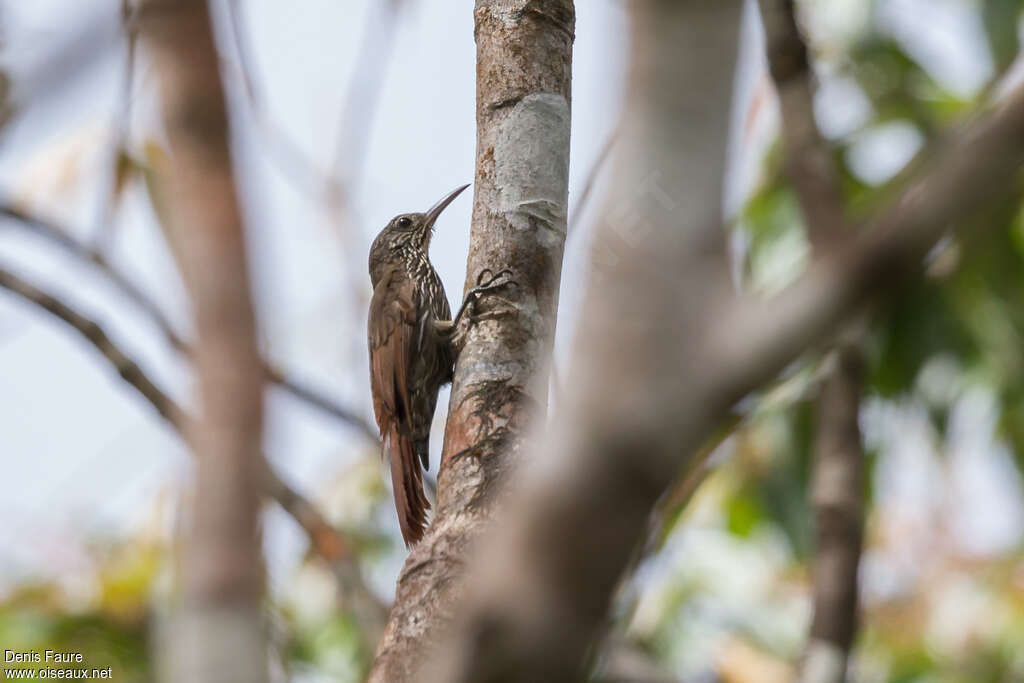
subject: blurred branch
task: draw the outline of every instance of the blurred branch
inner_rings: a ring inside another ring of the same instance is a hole
[[[684,508],[711,472],[713,468],[709,462],[710,457],[726,439],[733,435],[748,416],[733,411],[705,442],[691,459],[686,459],[687,466],[678,480],[659,501],[655,511],[651,516],[644,555],[651,553],[664,539],[667,524],[672,516]]]
[[[0,266],[0,287],[45,311],[74,330],[96,349],[117,371],[122,379],[143,396],[182,439],[187,440],[193,418],[182,406],[155,384],[137,362],[111,339],[100,324],[61,299],[14,274]],[[379,634],[387,609],[362,582],[351,546],[337,530],[324,518],[315,505],[282,480],[267,462],[264,486],[268,495],[293,517],[309,538],[312,548],[333,570],[338,577],[345,577],[341,592],[351,594],[356,603],[366,608],[356,612],[364,623],[376,623],[375,630]]]
[[[843,212],[843,203],[839,178],[834,168],[831,153],[815,122],[812,83],[813,73],[810,65],[808,47],[799,34],[793,0],[759,0],[765,30],[769,69],[774,80],[780,103],[786,167],[790,180],[794,184],[806,219],[810,239],[813,245],[840,236],[847,227]]]
[[[343,185],[351,187],[354,179],[361,173],[365,158],[370,126],[376,111],[385,82],[386,67],[392,56],[397,26],[397,14],[405,0],[384,0],[369,4],[367,17],[348,90],[343,105],[343,109],[332,167],[333,172],[343,177]]]
[[[839,344],[835,350],[835,366],[819,397],[818,426],[811,486],[811,496],[817,535],[813,576],[813,621],[802,664],[800,683],[842,683],[846,678],[847,662],[856,631],[858,610],[858,570],[863,534],[864,455],[862,449],[858,419],[863,380],[862,331],[856,329],[848,342]]]
[[[737,45],[741,2],[632,4],[633,52],[617,180],[607,204],[612,217],[595,237],[591,282],[582,307],[565,403],[534,460],[546,466],[509,494],[503,512],[481,542],[452,645],[442,652],[437,681],[499,680],[504,681],[574,680],[606,618],[609,598],[641,535],[652,506],[678,471],[680,451],[691,455],[738,400],[774,377],[810,347],[834,339],[835,331],[865,304],[920,273],[925,255],[954,223],[1015,188],[1024,158],[1024,88],[936,144],[915,181],[864,229],[829,237],[800,278],[777,294],[735,293],[727,274],[720,209],[733,59]]]
[[[190,345],[177,331],[155,301],[145,293],[101,251],[93,248],[74,237],[70,231],[24,211],[8,203],[0,203],[0,216],[10,219],[13,225],[46,239],[77,259],[95,265],[117,289],[151,321],[175,351],[190,357],[192,352]],[[379,440],[376,428],[353,410],[339,404],[318,390],[303,384],[263,360],[263,369],[267,380],[299,400],[305,402],[328,415],[353,427],[374,444]]]
[[[291,136],[269,116],[256,76],[256,66],[244,20],[241,0],[228,0],[230,31],[238,61],[238,65],[254,118],[266,133],[267,143],[263,147],[270,152],[283,176],[299,190],[321,204],[326,220],[342,243],[349,267],[345,269],[348,282],[344,289],[353,297],[353,310],[359,310],[364,303],[365,284],[356,277],[358,270],[352,256],[358,252],[353,241],[354,233],[345,229],[351,212],[351,188],[356,177],[355,169],[361,168],[373,110],[384,82],[383,71],[387,55],[381,55],[381,45],[374,45],[373,24],[378,12],[384,12],[387,18],[384,49],[390,52],[394,31],[394,16],[403,0],[389,0],[373,3],[368,7],[368,22],[347,98],[343,104],[343,123],[335,156],[326,170],[320,168]],[[342,155],[351,147],[356,157],[346,175],[341,167]],[[365,432],[373,441],[379,440],[377,430],[364,420]],[[361,118],[355,122],[353,112],[359,113]],[[365,101],[352,101],[361,96]]]
[[[208,7],[204,0],[147,0],[141,16],[142,33],[154,56],[170,153],[167,179],[169,218],[165,226],[193,308],[198,336],[193,358],[203,412],[191,434],[198,460],[190,547],[182,562],[185,600],[168,643],[167,671],[171,680],[208,682],[247,681],[259,683],[268,679],[264,630],[259,616],[265,588],[258,518],[258,489],[266,467],[261,454],[264,369],[256,344],[256,325],[251,300],[244,231],[229,145],[229,119]]]
[[[602,169],[606,162],[614,145],[617,135],[616,129],[608,137],[590,168],[585,179],[583,188],[568,216],[566,239],[566,247],[577,231],[582,215]],[[559,368],[556,359],[552,356],[549,369],[550,379],[549,383],[551,395],[550,400],[551,405],[557,406],[560,401],[563,390]]]
[[[858,597],[858,571],[863,535],[863,455],[858,419],[863,386],[863,347],[868,328],[866,318],[849,323],[834,348],[835,364],[819,394],[817,434],[810,492],[817,536],[813,577],[813,620],[800,671],[800,683],[842,683],[846,678],[847,663],[857,627]],[[807,224],[812,244],[819,247],[828,240],[840,239],[850,229],[844,217],[839,177],[826,143],[815,122],[808,47],[799,33],[793,0],[760,0],[767,42],[769,66],[779,93],[787,167]]]
[[[0,268],[0,286],[50,314],[68,325],[99,351],[116,370],[123,380],[141,394],[176,431],[182,433],[188,417],[184,410],[152,381],[135,360],[113,342],[99,323],[75,310],[72,306],[14,274],[5,268]]]
[[[341,183],[335,172],[321,170],[291,136],[270,117],[266,110],[265,101],[256,78],[255,65],[243,16],[242,0],[230,0],[226,3],[230,27],[230,33],[238,61],[238,67],[253,116],[267,134],[267,144],[262,147],[272,154],[279,165],[283,177],[303,193],[311,193],[315,201],[330,203],[333,197],[342,192]]]
[[[255,117],[268,134],[269,142],[266,148],[272,152],[283,171],[283,175],[304,193],[312,192],[314,200],[325,203],[331,222],[340,225],[348,209],[350,188],[363,165],[370,127],[385,81],[384,74],[394,43],[398,12],[403,0],[388,0],[371,4],[367,10],[367,19],[343,108],[335,152],[327,171],[320,169],[283,128],[275,124],[266,111],[265,101],[257,81],[255,64],[240,0],[230,0],[227,4],[231,33],[245,90]],[[342,164],[347,161],[347,173]]]
[[[115,137],[112,147],[113,153],[110,166],[108,170],[109,176],[107,183],[101,183],[102,187],[96,224],[94,228],[93,251],[104,252],[113,239],[116,225],[113,219],[115,205],[120,195],[125,178],[124,163],[130,138],[133,88],[135,73],[138,34],[133,0],[121,0],[121,21],[126,50],[125,62],[119,112],[115,124]]]
[[[263,683],[269,680],[266,637],[262,614],[265,586],[259,506],[267,466],[262,454],[264,376],[257,344],[257,331],[251,296],[244,230],[229,144],[230,135],[227,106],[219,71],[219,61],[206,0],[146,0],[140,10],[140,32],[153,59],[169,150],[166,183],[167,228],[175,245],[173,250],[191,305],[197,335],[192,357],[200,414],[189,422],[188,440],[196,458],[190,529],[179,560],[183,599],[170,621],[167,640],[160,644],[162,677],[169,683]]]
[[[576,232],[583,213],[591,194],[616,142],[618,131],[614,130],[608,137],[586,175],[583,188],[569,215],[567,234],[567,239]]]
[[[693,391],[711,380],[712,367],[694,361],[705,348],[705,321],[715,316],[732,292],[722,227],[721,203],[730,102],[740,16],[740,0],[712,2],[630,2],[631,67],[615,155],[614,177],[593,237],[587,284],[568,368],[565,397],[531,463],[545,465],[518,482],[481,543],[454,639],[434,680],[459,683],[482,680],[518,681],[581,681],[605,629],[612,596],[650,526],[652,508],[709,436],[708,424],[720,424],[736,398],[723,405]]]

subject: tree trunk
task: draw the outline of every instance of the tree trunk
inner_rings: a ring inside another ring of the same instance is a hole
[[[263,473],[261,451],[263,371],[257,348],[242,225],[231,164],[226,106],[207,5],[201,0],[150,0],[143,5],[139,22],[158,71],[169,148],[168,200],[171,237],[194,312],[198,339],[194,354],[202,417],[193,423],[189,440],[197,454],[196,490],[191,515],[192,528],[182,560],[183,604],[169,625],[163,663],[168,680],[195,683],[257,683],[268,680],[261,613],[263,589],[262,553],[258,529],[260,484]]]
[[[434,651],[433,640],[447,629],[462,587],[468,553],[491,517],[500,483],[519,461],[526,432],[534,416],[545,415],[548,358],[552,349],[568,201],[571,60],[575,14],[572,0],[477,0],[474,11],[477,48],[477,153],[473,218],[465,287],[472,287],[483,270],[511,269],[516,285],[500,293],[505,302],[486,296],[478,307],[483,318],[473,327],[457,363],[442,458],[435,515],[423,540],[411,551],[397,584],[396,599],[369,680],[381,683],[422,682],[421,667]]]
[[[641,541],[654,502],[680,468],[679,452],[693,453],[704,433],[697,433],[723,407],[690,390],[692,381],[706,387],[710,379],[699,362],[704,321],[730,294],[721,211],[726,144],[741,2],[731,0],[716,2],[633,2],[631,83],[616,151],[612,190],[594,243],[589,283],[567,376],[564,410],[554,417],[548,438],[529,468],[530,479],[522,491],[513,491],[474,571],[459,635],[443,652],[445,659],[431,680],[437,683],[571,681],[586,680],[587,657],[606,622],[610,597],[636,544]]]

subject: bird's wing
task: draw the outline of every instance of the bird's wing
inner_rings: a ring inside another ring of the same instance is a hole
[[[392,421],[406,422],[408,418],[408,372],[415,349],[417,330],[416,308],[414,303],[415,287],[411,279],[404,277],[397,269],[387,272],[375,289],[371,300],[368,333],[371,367],[371,387],[376,418],[383,437]]]
[[[371,368],[371,388],[376,419],[382,436],[384,455],[390,465],[396,506],[402,533],[407,545],[414,543],[422,536],[429,504],[423,492],[422,473],[415,452],[409,421],[410,405],[408,391],[409,368],[417,348],[419,322],[416,315],[414,282],[397,270],[393,270],[380,279],[371,300],[368,332]]]

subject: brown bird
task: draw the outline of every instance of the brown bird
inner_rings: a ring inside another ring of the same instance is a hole
[[[511,271],[504,270],[493,276],[486,269],[467,295],[457,316],[453,319],[442,283],[427,254],[435,222],[440,214],[469,185],[464,185],[449,193],[425,213],[401,214],[392,219],[374,240],[369,254],[369,272],[373,289],[368,318],[368,338],[371,372],[371,389],[376,419],[383,443],[383,457],[389,461],[399,525],[406,545],[411,546],[423,536],[429,504],[424,494],[421,466],[429,468],[429,440],[431,424],[440,387],[452,381],[457,351],[455,340],[460,321],[469,304],[482,293],[510,283],[493,284]]]

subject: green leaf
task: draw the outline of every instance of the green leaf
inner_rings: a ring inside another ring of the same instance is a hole
[[[734,535],[745,538],[749,537],[752,532],[765,516],[755,497],[750,495],[750,491],[742,491],[726,500],[726,513],[727,529]]]
[[[982,20],[997,74],[1004,72],[1010,65],[1016,57],[1019,51],[1018,25],[1022,4],[1019,0],[984,0],[982,7]]]

